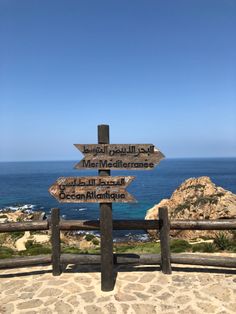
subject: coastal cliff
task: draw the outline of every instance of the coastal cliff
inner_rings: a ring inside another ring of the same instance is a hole
[[[191,219],[195,220],[204,219],[210,219],[208,220],[219,219],[236,218],[236,195],[214,184],[209,177],[203,176],[205,177],[192,178],[188,179],[179,186],[173,193],[170,199],[164,199],[152,208],[148,210],[145,219],[158,219],[158,208],[166,206],[168,209],[170,219],[182,219],[186,220]],[[215,235],[216,231],[194,230],[185,230],[181,231],[177,230],[171,230],[171,235],[176,237],[190,239],[201,237],[210,237]],[[150,229],[149,234],[154,237],[157,237],[156,232],[151,230]]]

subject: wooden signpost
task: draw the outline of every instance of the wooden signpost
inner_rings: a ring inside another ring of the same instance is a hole
[[[137,202],[125,189],[136,177],[130,176],[124,176],[110,177],[110,169],[121,170],[149,170],[154,168],[165,156],[152,144],[109,144],[109,125],[98,125],[98,144],[74,144],[85,156],[80,162],[75,165],[75,169],[98,169],[99,176],[81,177],[60,177],[49,189],[50,194],[60,202],[65,203],[74,203],[95,202],[100,203],[100,223],[101,245],[101,289],[104,291],[112,291],[114,286],[113,261],[113,240],[112,233],[113,229],[112,210],[112,202],[119,202],[123,203],[128,202]],[[56,274],[60,270],[55,270]]]
[[[66,203],[81,203],[88,202],[95,203],[93,202],[103,203],[120,202],[124,203],[129,202],[137,202],[125,189],[133,180],[135,177],[131,176],[103,177],[98,176],[90,177],[61,177],[51,186],[49,190],[50,194],[54,196],[59,202]]]
[[[74,144],[81,152],[85,157],[78,163],[75,166],[76,169],[92,169],[97,168],[102,169],[129,170],[127,169],[138,170],[149,170],[154,168],[160,161],[165,156],[152,144],[102,144],[98,145],[94,144]]]

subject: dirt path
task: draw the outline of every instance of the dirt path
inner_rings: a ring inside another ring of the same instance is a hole
[[[24,236],[20,238],[15,242],[15,246],[17,250],[17,251],[21,251],[26,250],[25,245],[25,243],[29,240],[30,236],[30,232],[29,231],[25,231]]]
[[[15,242],[15,246],[17,250],[17,251],[21,251],[26,250],[26,249],[25,245],[28,240],[30,240],[34,241],[38,243],[46,243],[50,241],[50,239],[49,235],[31,235],[29,231],[25,231],[24,236],[19,239]]]

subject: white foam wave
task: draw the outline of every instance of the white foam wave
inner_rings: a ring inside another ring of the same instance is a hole
[[[97,237],[100,238],[100,233],[96,231],[73,231],[72,233],[75,235],[85,235],[92,234]]]
[[[141,234],[135,234],[127,233],[129,234],[125,234],[125,235],[120,237],[116,237],[114,238],[114,242],[127,242],[125,241],[134,242],[144,242],[150,240],[149,235],[147,233]]]
[[[81,208],[73,208],[72,211],[84,211],[88,209],[85,207]]]
[[[79,211],[83,211],[87,210],[87,208],[80,208]]]
[[[31,211],[37,206],[33,204],[25,204],[23,205],[17,205],[11,206],[7,206],[2,209],[2,211],[6,211],[8,210],[15,211],[19,210],[26,211]]]

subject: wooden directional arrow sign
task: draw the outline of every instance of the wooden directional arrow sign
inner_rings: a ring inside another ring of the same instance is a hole
[[[74,144],[81,152],[85,156],[79,163],[75,165],[75,168],[80,169],[84,169],[86,168],[93,169],[97,168],[102,169],[119,169],[124,170],[128,169],[137,170],[146,170],[153,169],[165,156],[154,145],[150,144]]]
[[[125,189],[133,180],[136,177],[130,176],[118,176],[114,177],[108,176],[104,177],[100,176],[93,176],[89,177],[62,177],[57,180],[49,189],[49,193],[56,198],[59,202],[64,203],[84,203],[88,202],[95,203],[93,202],[104,203],[119,202],[123,203],[128,202],[136,202],[132,195],[128,193]]]

